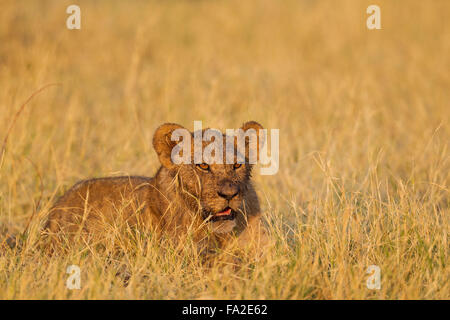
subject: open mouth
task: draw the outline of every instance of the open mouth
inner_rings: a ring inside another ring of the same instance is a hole
[[[213,214],[211,220],[213,222],[224,220],[233,220],[235,217],[235,211],[230,208],[231,207],[226,207],[223,211]]]

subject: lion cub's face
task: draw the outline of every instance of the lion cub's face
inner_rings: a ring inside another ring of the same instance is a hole
[[[203,141],[201,147],[194,148],[194,133],[189,132],[190,136],[191,152],[188,163],[175,164],[172,151],[176,145],[182,145],[177,141],[172,141],[172,134],[176,129],[185,129],[175,124],[164,124],[156,130],[153,140],[153,144],[162,165],[179,178],[182,190],[191,200],[192,204],[203,218],[211,222],[214,232],[221,233],[230,232],[236,224],[235,219],[238,214],[245,214],[244,200],[250,181],[252,166],[249,162],[248,155],[249,144],[246,144],[247,156],[243,155],[238,162],[238,153],[235,139],[233,139],[235,147],[230,150],[226,143],[226,135],[222,134],[223,152],[222,163],[218,163],[217,158],[209,157],[203,151],[211,144],[211,140]],[[253,133],[258,133],[262,126],[255,122],[245,123],[241,129],[245,132],[251,128]],[[194,163],[194,152],[202,152],[203,158],[201,163]]]

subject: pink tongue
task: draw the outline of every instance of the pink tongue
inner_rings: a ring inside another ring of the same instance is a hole
[[[231,208],[228,209],[222,212],[217,213],[216,216],[223,216],[230,215],[231,211]]]

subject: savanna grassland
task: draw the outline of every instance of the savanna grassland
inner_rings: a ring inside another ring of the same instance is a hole
[[[449,239],[450,45],[449,1],[308,1],[304,0],[216,1],[76,1],[81,8],[81,30],[66,29],[66,9],[73,1],[50,1],[0,0],[0,143],[6,142],[0,156],[0,224],[2,241],[10,234],[19,236],[20,247],[0,251],[0,299],[216,299],[450,299]],[[150,142],[155,128],[163,122],[177,122],[192,130],[194,120],[202,120],[205,127],[236,128],[248,120],[256,120],[268,128],[280,128],[280,162],[278,174],[263,177],[256,167],[254,179],[272,244],[261,259],[248,253],[237,268],[218,265],[208,269],[200,264],[189,242],[181,253],[163,242],[133,234],[114,234],[116,245],[101,253],[83,245],[65,254],[50,256],[42,253],[40,232],[53,200],[78,180],[90,177],[134,174],[153,175],[160,164]],[[380,5],[382,30],[366,29],[366,7],[371,4]],[[66,266],[74,264],[81,267],[81,290],[66,289]],[[381,270],[381,290],[369,290],[366,286],[368,265],[378,265]],[[118,273],[124,267],[132,274],[126,287]],[[22,105],[33,92],[50,83],[57,83],[38,93],[21,109]],[[110,257],[114,250],[122,251],[112,264]]]

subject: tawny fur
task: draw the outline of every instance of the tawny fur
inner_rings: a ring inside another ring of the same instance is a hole
[[[136,176],[99,178],[82,181],[76,184],[57,200],[50,212],[45,231],[55,239],[61,236],[73,238],[78,236],[87,239],[96,239],[107,237],[108,229],[104,226],[122,226],[142,228],[177,239],[182,239],[188,232],[192,233],[201,250],[224,246],[227,242],[241,240],[243,246],[255,241],[260,242],[265,236],[265,231],[261,225],[259,200],[250,180],[252,165],[246,163],[236,170],[232,164],[210,164],[210,171],[202,171],[194,164],[186,164],[176,165],[171,161],[170,154],[175,143],[170,140],[170,135],[174,130],[182,127],[175,124],[164,124],[155,131],[153,145],[162,165],[153,178]],[[212,222],[205,216],[205,212],[217,213],[227,206],[233,208],[237,214],[234,220]],[[230,201],[218,195],[218,191],[225,185],[235,187],[240,192]],[[255,122],[248,122],[241,128],[245,131],[250,128],[258,130],[263,128]]]

